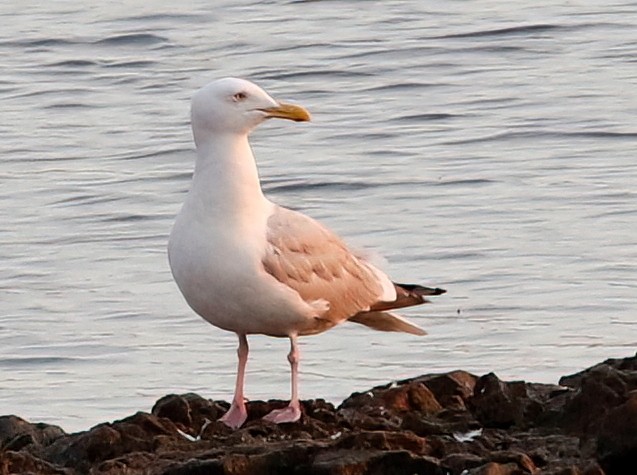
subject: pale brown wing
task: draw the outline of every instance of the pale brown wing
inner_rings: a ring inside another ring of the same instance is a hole
[[[314,301],[323,300],[329,302],[329,310],[321,317],[335,324],[359,313],[367,311],[387,294],[388,278],[386,283],[380,279],[387,278],[366,262],[352,254],[341,239],[314,220],[300,213],[277,206],[267,223],[267,249],[262,261],[265,270],[279,281],[298,292],[302,299],[309,303]]]

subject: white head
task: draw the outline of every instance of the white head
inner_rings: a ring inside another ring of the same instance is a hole
[[[258,86],[246,80],[235,78],[224,78],[212,82],[200,89],[193,97],[191,107],[191,114],[192,126],[196,142],[203,138],[216,134],[233,134],[246,135],[254,128],[266,119],[275,117],[298,121],[310,121],[310,115],[305,109],[299,106],[276,101]]]

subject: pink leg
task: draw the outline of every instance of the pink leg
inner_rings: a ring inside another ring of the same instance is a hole
[[[247,411],[244,399],[244,390],[245,370],[248,358],[249,348],[247,338],[245,334],[238,334],[239,340],[239,346],[237,351],[238,357],[238,366],[235,392],[232,403],[230,408],[219,420],[231,428],[236,429],[242,426],[247,417]]]
[[[265,420],[276,423],[296,422],[300,419],[301,415],[300,405],[298,393],[298,365],[300,358],[300,356],[297,339],[297,335],[290,336],[291,348],[288,357],[291,368],[291,400],[288,406],[283,409],[274,410],[264,417]]]

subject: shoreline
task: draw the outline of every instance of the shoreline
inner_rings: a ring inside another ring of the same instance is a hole
[[[160,474],[165,475],[290,473],[307,474],[393,474],[458,475],[535,473],[562,475],[620,474],[637,465],[637,355],[631,357],[610,359],[575,374],[562,377],[557,384],[502,381],[492,372],[480,377],[461,370],[420,376],[354,393],[337,406],[320,399],[302,401],[303,415],[299,422],[278,426],[260,419],[271,410],[284,406],[288,401],[252,401],[248,403],[249,420],[236,432],[216,421],[229,407],[228,402],[207,400],[193,393],[160,397],[149,412],[140,412],[117,421],[101,423],[85,431],[68,434],[56,425],[28,422],[15,415],[0,416],[0,473],[73,474]]]

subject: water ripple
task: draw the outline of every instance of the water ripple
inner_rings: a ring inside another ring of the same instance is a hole
[[[315,77],[320,78],[324,77],[337,78],[341,77],[348,78],[367,77],[372,76],[375,74],[361,71],[345,70],[332,70],[316,69],[311,71],[297,71],[287,72],[289,71],[273,72],[262,76],[263,79],[270,80],[286,80],[304,78],[313,78]]]
[[[115,35],[95,41],[94,44],[99,45],[111,46],[126,45],[147,46],[168,42],[167,38],[158,35],[147,33],[132,33],[128,34]]]
[[[530,25],[524,25],[488,30],[480,30],[464,33],[456,33],[439,36],[433,38],[440,39],[463,38],[481,37],[523,35],[540,32],[550,31],[563,28],[563,26],[550,24],[532,24]]]

